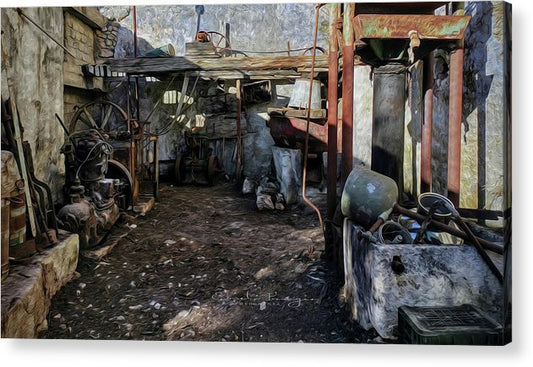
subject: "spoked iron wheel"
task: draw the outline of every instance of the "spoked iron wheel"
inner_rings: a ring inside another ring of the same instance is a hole
[[[102,100],[90,102],[77,108],[70,122],[69,131],[71,134],[75,132],[90,129],[95,129],[102,133],[107,133],[111,132],[120,133],[125,133],[129,131],[128,120],[126,112],[119,106],[113,102]]]
[[[215,53],[220,54],[225,52],[223,51],[231,51],[231,47],[228,40],[227,39],[224,35],[218,32],[214,31],[209,31],[205,33],[207,33],[210,41],[211,41],[215,49]]]

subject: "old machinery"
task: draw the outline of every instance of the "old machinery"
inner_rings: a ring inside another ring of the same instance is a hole
[[[113,148],[108,142],[105,136],[95,129],[88,129],[71,134],[62,148],[62,152],[65,156],[66,174],[66,183],[63,189],[69,203],[61,208],[58,213],[58,227],[80,235],[80,248],[88,248],[96,246],[119,218],[119,204],[124,205],[127,201],[126,197],[130,183],[123,179],[106,177],[109,160],[113,153]]]
[[[117,220],[121,210],[128,210],[134,205],[135,173],[136,162],[134,137],[138,127],[130,122],[125,112],[117,105],[108,101],[93,101],[76,109],[69,125],[69,134],[61,151],[65,155],[66,181],[64,188],[65,204],[58,212],[58,224],[60,228],[80,235],[80,248],[90,248],[98,245]]]

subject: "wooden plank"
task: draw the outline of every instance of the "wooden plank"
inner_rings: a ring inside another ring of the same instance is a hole
[[[267,70],[283,70],[306,71],[310,70],[312,56],[257,57],[228,57],[215,59],[209,58],[197,58],[178,56],[180,57],[152,58],[138,58],[110,59],[103,62],[107,65],[109,65],[114,72],[124,72],[130,74],[170,73],[174,72],[197,71],[244,72],[250,71]],[[328,55],[316,55],[315,68],[316,72],[328,70]]]
[[[86,24],[95,29],[101,30],[102,28],[106,26],[107,22],[106,18],[101,14],[99,12],[95,7],[67,7],[63,9],[72,14],[81,20]]]
[[[281,116],[288,117],[293,117],[297,118],[306,119],[307,117],[307,109],[300,109],[302,110],[291,108],[268,108],[267,110],[268,114]],[[325,109],[311,109],[310,114],[310,119],[325,119],[327,116]]]
[[[206,78],[232,80],[242,79],[247,80],[284,80],[301,78],[303,74],[296,71],[290,70],[266,70],[262,71],[196,71],[191,73],[191,76],[195,77],[199,74],[201,77]]]

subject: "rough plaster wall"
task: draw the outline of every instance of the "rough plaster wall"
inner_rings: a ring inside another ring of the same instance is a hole
[[[466,15],[473,16],[465,34],[464,74],[463,89],[463,116],[461,158],[461,187],[460,206],[494,210],[503,210],[504,162],[505,158],[504,143],[506,116],[504,58],[505,37],[504,32],[504,2],[467,2],[465,6]],[[432,168],[434,191],[446,195],[448,120],[448,99],[449,95],[448,72],[449,55],[445,52],[438,51],[435,67],[433,151]]]
[[[200,30],[217,31],[224,34],[223,23],[231,23],[231,45],[234,50],[255,51],[283,51],[287,49],[287,41],[290,40],[291,48],[312,47],[312,42],[315,12],[313,3],[282,3],[280,4],[232,4],[222,5],[208,4],[204,6],[205,10],[200,19]],[[171,6],[137,6],[136,11],[138,35],[156,47],[171,43],[176,50],[176,55],[183,55],[185,51],[185,43],[193,41],[196,31],[198,18],[194,5],[173,5]],[[320,10],[318,45],[327,49],[328,12],[326,6]],[[127,7],[110,6],[100,8],[100,12],[110,18],[118,18],[127,14]],[[125,27],[132,29],[132,14],[120,22]],[[295,53],[302,54],[302,50]],[[297,21],[298,27],[294,26]]]
[[[363,164],[370,169],[371,163],[372,137],[372,117],[373,95],[373,89],[371,77],[371,70],[370,66],[356,66],[354,69],[354,107],[353,111],[354,117],[354,130],[353,150],[354,164],[357,165]]]
[[[64,179],[64,169],[63,156],[59,153],[64,140],[64,133],[54,114],[63,115],[63,50],[33,25],[19,16],[13,8],[3,8],[1,12],[2,29],[5,33],[2,37],[2,45],[6,51],[10,66],[9,74],[15,78],[13,86],[21,122],[24,128],[24,139],[30,143],[32,151],[36,177],[45,182],[51,187],[54,201],[61,201],[61,191]],[[64,34],[63,9],[55,7],[37,7],[22,9],[26,14],[43,27],[56,39],[62,41]],[[5,99],[8,94],[4,71],[2,71],[2,95]]]

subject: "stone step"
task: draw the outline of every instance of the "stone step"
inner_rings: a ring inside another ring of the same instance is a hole
[[[52,297],[67,283],[74,277],[78,262],[79,250],[79,235],[60,230],[58,234],[59,243],[54,246],[34,255],[24,263],[9,263],[9,276],[2,282],[1,303],[1,338],[35,338],[48,327],[47,320]]]

